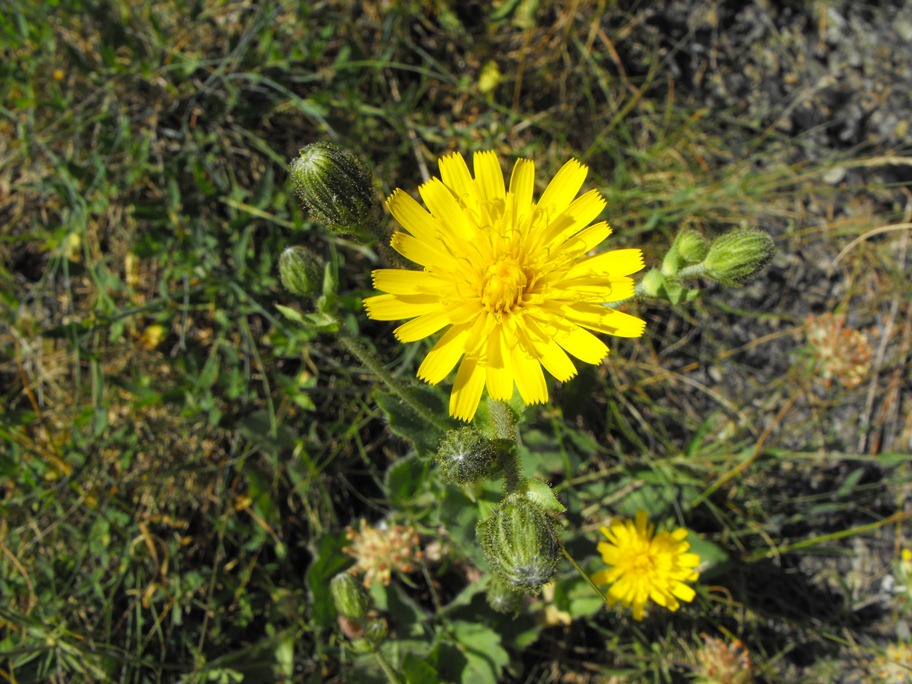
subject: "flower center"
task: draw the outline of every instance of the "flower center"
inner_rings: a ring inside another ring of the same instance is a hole
[[[655,569],[655,560],[652,554],[647,551],[643,551],[634,554],[634,555],[630,560],[630,567],[633,572],[641,575],[645,575],[653,573]]]
[[[528,280],[519,263],[511,258],[505,258],[488,267],[483,277],[481,289],[481,298],[485,309],[492,313],[498,313],[509,312],[521,302]]]

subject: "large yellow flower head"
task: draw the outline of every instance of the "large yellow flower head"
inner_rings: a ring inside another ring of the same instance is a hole
[[[605,307],[604,303],[626,300],[634,295],[633,274],[645,266],[639,249],[625,249],[587,255],[612,232],[606,221],[591,224],[607,203],[595,189],[576,198],[589,169],[575,159],[565,163],[536,203],[533,199],[534,163],[527,159],[517,160],[507,188],[496,154],[482,151],[473,157],[474,178],[459,152],[439,159],[440,176],[421,185],[418,191],[428,210],[399,188],[386,200],[390,212],[406,230],[393,235],[391,247],[424,270],[379,269],[373,272],[374,288],[385,293],[364,300],[368,315],[375,320],[411,319],[393,332],[401,342],[413,342],[445,330],[418,370],[418,378],[437,385],[459,364],[449,404],[450,415],[467,422],[473,418],[485,387],[492,400],[510,400],[515,386],[526,404],[544,403],[549,395],[542,366],[563,383],[578,372],[568,354],[586,363],[599,364],[610,350],[592,331],[626,337],[640,337],[646,324],[639,318]]]
[[[648,519],[646,511],[638,510],[635,521],[627,519],[616,519],[607,527],[601,527],[601,532],[609,541],[598,543],[598,549],[609,568],[592,575],[591,580],[598,585],[610,585],[606,597],[610,606],[619,602],[626,607],[632,607],[634,620],[642,620],[646,603],[650,600],[671,611],[676,611],[680,606],[679,601],[691,602],[696,592],[685,582],[696,581],[700,575],[694,570],[700,563],[700,556],[689,552],[690,544],[685,540],[688,532],[682,527],[673,532],[661,531],[654,535],[655,527]]]

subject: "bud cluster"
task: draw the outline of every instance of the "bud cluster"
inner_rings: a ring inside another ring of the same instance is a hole
[[[360,583],[355,580],[350,573],[340,573],[330,581],[330,590],[338,616],[340,628],[347,638],[351,640],[351,649],[357,653],[373,653],[388,637],[388,626],[384,619],[377,617],[371,597]]]
[[[680,232],[664,258],[660,269],[653,269],[644,276],[639,289],[644,295],[667,299],[675,304],[695,299],[699,294],[699,289],[686,286],[682,280],[701,276],[714,280],[725,287],[742,285],[758,275],[771,261],[775,253],[775,246],[771,237],[762,230],[750,228],[739,228],[723,234],[710,243],[707,239],[695,230],[687,228]]]

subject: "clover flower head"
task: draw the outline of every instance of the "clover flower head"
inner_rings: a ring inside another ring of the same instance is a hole
[[[358,531],[349,526],[346,530],[346,537],[352,543],[342,551],[356,559],[356,564],[349,570],[353,574],[364,573],[363,583],[368,589],[375,580],[385,585],[389,585],[392,571],[407,573],[416,569],[415,563],[422,558],[423,554],[419,547],[419,538],[415,529],[406,525],[396,525],[390,526],[383,524],[375,528],[362,519]]]
[[[459,364],[449,404],[450,415],[467,422],[473,418],[484,389],[493,400],[510,400],[516,387],[525,404],[545,403],[549,395],[543,368],[563,383],[578,372],[571,358],[598,365],[610,350],[593,332],[626,337],[640,337],[646,324],[638,318],[603,306],[633,297],[635,287],[630,275],[644,268],[643,256],[639,249],[624,249],[589,255],[612,232],[607,222],[592,223],[607,203],[595,189],[576,197],[587,175],[587,167],[576,160],[566,162],[537,201],[533,201],[535,178],[533,161],[518,159],[507,186],[495,153],[482,151],[473,156],[474,177],[459,152],[439,159],[440,178],[432,178],[418,189],[427,210],[399,188],[386,200],[388,209],[405,230],[394,234],[390,246],[400,254],[423,268],[419,270],[383,269],[373,271],[374,288],[384,293],[365,299],[367,314],[375,320],[408,320],[393,332],[400,342],[414,342],[444,331],[417,371],[419,378],[433,385],[441,382]]]
[[[638,510],[635,520],[618,518],[612,521],[608,527],[601,527],[601,531],[608,541],[599,542],[598,549],[609,568],[593,574],[591,578],[596,585],[610,585],[606,596],[609,606],[620,602],[623,606],[632,608],[634,620],[643,620],[645,605],[650,600],[672,612],[681,607],[679,601],[690,602],[695,596],[695,591],[685,583],[697,580],[699,575],[694,569],[700,564],[700,556],[689,552],[690,545],[686,540],[688,532],[682,527],[672,532],[664,531],[655,532],[655,526],[649,522],[646,511]]]
[[[750,653],[741,641],[736,639],[732,643],[727,643],[721,639],[702,634],[704,645],[696,652],[696,664],[693,681],[697,684],[750,684],[753,680]]]
[[[826,313],[820,316],[809,315],[805,322],[805,333],[816,371],[820,374],[825,386],[829,387],[834,379],[848,389],[852,389],[862,383],[871,370],[873,352],[865,335],[858,331],[847,327],[844,314]]]

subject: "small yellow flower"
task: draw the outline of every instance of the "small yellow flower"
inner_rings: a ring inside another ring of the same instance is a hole
[[[642,620],[646,603],[651,600],[671,611],[676,611],[680,606],[679,601],[691,602],[696,592],[684,582],[696,581],[699,575],[694,569],[700,564],[700,556],[688,552],[690,545],[685,541],[688,531],[682,527],[673,532],[661,531],[654,535],[655,527],[648,519],[646,511],[638,510],[635,521],[627,519],[617,519],[611,522],[610,527],[602,527],[601,532],[609,541],[598,543],[598,549],[609,568],[594,574],[591,579],[596,585],[610,585],[607,594],[608,605],[613,605],[619,602],[626,607],[632,607],[634,620]]]
[[[574,159],[564,164],[537,202],[533,201],[534,163],[527,159],[517,160],[507,188],[496,154],[482,151],[473,156],[474,178],[459,152],[439,159],[440,174],[418,188],[427,210],[399,188],[387,199],[387,208],[406,231],[394,234],[390,245],[403,256],[424,268],[420,271],[385,269],[373,271],[374,288],[384,293],[364,300],[368,315],[375,320],[411,319],[393,331],[400,342],[413,342],[444,331],[419,368],[418,378],[437,385],[459,364],[449,404],[450,415],[467,422],[473,418],[485,387],[492,400],[510,400],[515,386],[525,404],[545,403],[549,394],[542,366],[562,383],[577,375],[571,356],[590,364],[600,364],[610,349],[590,331],[624,337],[641,337],[646,323],[638,318],[603,306],[633,297],[634,283],[630,275],[644,268],[643,256],[639,249],[624,249],[589,255],[612,231],[606,221],[591,224],[607,203],[595,189],[576,197],[587,175],[587,167]]]

